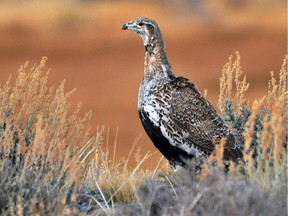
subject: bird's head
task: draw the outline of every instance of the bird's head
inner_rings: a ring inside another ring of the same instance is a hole
[[[151,45],[152,41],[159,41],[159,43],[162,39],[162,36],[159,28],[157,24],[154,20],[147,18],[139,17],[141,18],[136,18],[135,20],[127,22],[127,23],[123,25],[122,30],[131,30],[138,34],[143,40],[144,44],[144,46]]]

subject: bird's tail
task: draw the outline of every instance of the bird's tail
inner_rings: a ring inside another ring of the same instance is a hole
[[[238,147],[237,147],[233,149],[225,149],[224,154],[224,160],[228,160],[232,161],[231,160],[235,162],[238,162],[243,160],[243,151]]]

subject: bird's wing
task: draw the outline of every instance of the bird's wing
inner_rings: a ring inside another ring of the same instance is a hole
[[[210,154],[214,150],[214,146],[220,142],[221,138],[225,138],[226,142],[225,149],[227,150],[235,148],[234,137],[229,128],[225,124],[211,104],[203,97],[197,89],[196,86],[187,79],[182,77],[178,77],[170,82],[169,85],[171,93],[170,107],[171,106],[169,117],[172,121],[174,125],[169,125],[176,134],[182,134],[182,140],[178,144],[179,148],[190,149],[195,147],[206,154]]]

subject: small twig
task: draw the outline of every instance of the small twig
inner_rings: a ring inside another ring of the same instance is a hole
[[[175,195],[178,200],[178,196],[174,187],[172,184],[172,183],[166,175],[165,177],[172,189],[174,194],[175,194]]]

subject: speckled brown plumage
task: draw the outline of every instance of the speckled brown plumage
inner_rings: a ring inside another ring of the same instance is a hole
[[[133,31],[140,35],[143,40],[145,49],[144,68],[144,76],[140,87],[138,99],[138,111],[142,124],[148,135],[154,144],[165,157],[174,169],[176,165],[185,166],[187,160],[196,157],[205,157],[209,155],[213,152],[215,145],[219,144],[222,138],[226,140],[224,152],[224,159],[237,161],[242,156],[242,152],[235,144],[235,139],[230,130],[217,113],[213,106],[203,97],[194,84],[187,79],[182,77],[177,77],[173,74],[170,64],[168,60],[162,35],[156,22],[147,18],[138,18],[125,24],[122,29],[128,29]]]

